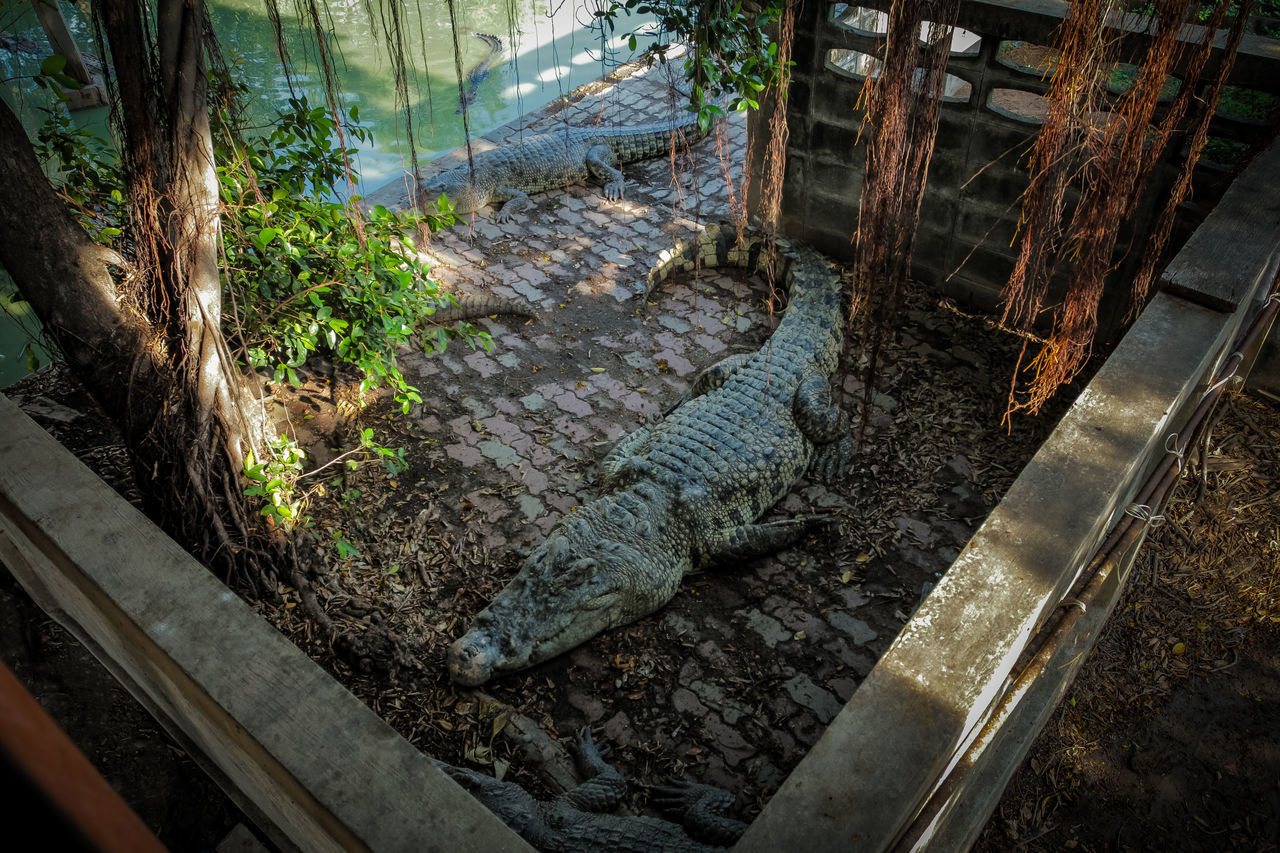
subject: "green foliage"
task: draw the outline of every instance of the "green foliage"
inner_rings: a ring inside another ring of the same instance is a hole
[[[76,125],[70,118],[66,110],[59,107],[52,110],[33,141],[33,149],[60,195],[76,212],[80,223],[95,241],[108,245],[119,244],[123,223],[127,222],[128,212],[121,168],[110,145],[100,137]]]
[[[303,514],[306,498],[299,485],[303,472],[304,452],[292,438],[279,437],[271,444],[271,456],[264,460],[257,460],[251,450],[246,456],[242,473],[251,484],[244,490],[245,496],[262,498],[261,514],[285,529],[292,529],[299,521],[310,522]]]
[[[260,514],[288,532],[300,526],[312,528],[315,520],[306,512],[316,494],[325,494],[325,484],[318,480],[312,486],[304,486],[303,481],[339,463],[354,470],[364,462],[379,460],[390,476],[400,475],[408,468],[403,448],[389,448],[376,441],[372,428],[364,428],[360,435],[360,446],[309,472],[305,472],[305,453],[293,438],[279,437],[269,445],[267,458],[259,459],[251,451],[246,456],[241,474],[250,482],[244,491],[246,496],[260,499]],[[335,533],[332,544],[343,558],[359,552]],[[359,490],[350,489],[341,496],[344,506],[359,496]],[[341,487],[342,478],[335,478],[329,485]]]
[[[305,97],[289,100],[290,108],[267,134],[242,140],[224,133],[217,156],[224,208],[224,274],[228,304],[250,365],[271,370],[276,381],[298,382],[295,369],[320,350],[362,370],[362,391],[382,384],[390,387],[405,411],[421,398],[396,365],[395,349],[415,338],[424,321],[449,299],[428,276],[429,270],[405,235],[412,230],[433,230],[453,221],[449,213],[394,214],[379,206],[362,216],[352,205],[323,198],[330,188],[347,179],[346,161],[355,151],[338,146],[335,126],[324,108],[310,107]],[[453,330],[439,329],[419,341],[427,351],[442,349]],[[364,139],[367,132],[355,125],[345,129],[353,138]],[[478,335],[467,340],[488,346],[487,336]]]
[[[672,33],[691,45],[684,64],[685,75],[692,85],[689,110],[697,113],[701,129],[708,130],[716,117],[726,114],[720,102],[728,95],[728,110],[739,111],[759,108],[758,95],[778,80],[783,69],[778,57],[778,45],[769,40],[766,30],[782,16],[784,0],[768,0],[749,10],[740,2],[721,0],[611,0],[607,7],[594,13],[613,33],[618,15],[623,11],[654,15],[665,32]],[[670,46],[670,42],[659,40],[645,50],[650,63],[662,57]],[[629,44],[633,51],[637,43],[636,33],[630,33]]]
[[[336,143],[337,126],[323,108],[310,107],[305,98],[290,99],[289,108],[262,136],[241,136],[234,117],[238,84],[224,83],[216,90],[215,151],[222,197],[224,325],[251,367],[269,369],[275,381],[298,384],[297,368],[318,351],[362,371],[361,391],[388,386],[405,411],[422,398],[396,365],[395,348],[416,340],[426,351],[440,351],[457,332],[440,326],[420,335],[428,318],[451,299],[430,277],[427,265],[413,248],[409,234],[438,228],[453,221],[447,209],[425,215],[393,213],[379,206],[364,214],[355,205],[328,198],[332,188],[348,180],[347,161],[355,152]],[[60,193],[74,207],[89,234],[129,256],[124,230],[128,219],[127,196],[116,154],[105,141],[75,126],[62,109],[56,109],[37,134],[36,148]],[[343,129],[349,137],[365,140],[368,132],[353,123]],[[486,333],[468,334],[467,343],[489,347]]]
[[[1280,96],[1242,87],[1229,85],[1223,87],[1217,110],[1219,114],[1241,119],[1263,122],[1273,121],[1280,112]]]
[[[63,72],[69,60],[65,55],[56,54],[47,57],[42,61],[39,73],[34,77],[34,81],[38,87],[52,90],[61,99],[65,89],[77,90],[82,86],[77,80]]]
[[[440,326],[423,331],[430,316],[451,299],[430,279],[427,265],[413,248],[411,236],[453,223],[447,205],[427,215],[393,213],[379,206],[365,213],[351,202],[332,200],[332,189],[351,179],[347,162],[355,152],[338,142],[339,129],[349,138],[367,140],[354,106],[341,129],[326,110],[294,98],[273,125],[257,137],[244,134],[237,118],[246,88],[231,76],[215,74],[211,91],[215,150],[222,204],[224,328],[250,366],[269,371],[275,380],[298,384],[297,367],[319,352],[362,370],[361,392],[380,385],[390,388],[405,412],[422,398],[397,367],[395,348],[415,340],[427,351],[440,351],[457,332]],[[61,108],[54,110],[37,136],[35,147],[56,187],[94,238],[130,257],[128,195],[116,153],[107,142],[75,126]],[[280,438],[264,451],[266,459],[248,455],[242,473],[249,483],[244,494],[260,502],[260,513],[281,528],[315,527],[307,507],[325,485],[305,482],[328,465],[305,473],[305,454],[292,439]],[[379,461],[392,477],[407,468],[403,449],[383,447],[366,428],[357,448],[330,462],[356,468],[363,462]],[[331,544],[344,559],[359,553],[337,533]],[[464,340],[489,347],[488,335],[465,326]],[[46,62],[48,74],[60,74],[60,65]]]

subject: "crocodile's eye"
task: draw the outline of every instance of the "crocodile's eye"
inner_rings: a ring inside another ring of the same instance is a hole
[[[555,595],[575,587],[585,587],[590,581],[598,566],[597,561],[591,558],[583,558],[572,562],[561,570],[550,581],[550,589]]]

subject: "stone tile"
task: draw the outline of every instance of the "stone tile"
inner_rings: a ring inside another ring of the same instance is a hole
[[[520,402],[528,411],[538,412],[544,410],[547,404],[546,400],[540,393],[533,392],[520,398]]]
[[[799,705],[812,711],[819,721],[824,725],[830,722],[840,711],[843,705],[835,696],[817,685],[805,674],[797,674],[782,685],[787,694]]]
[[[520,458],[512,448],[500,442],[491,440],[484,440],[479,443],[478,448],[481,453],[501,469],[512,468],[520,463]]]
[[[464,444],[450,444],[445,447],[446,454],[466,468],[473,468],[485,464],[485,460],[481,453],[475,448]]]
[[[669,349],[664,349],[654,354],[651,358],[660,370],[665,368],[673,371],[679,376],[687,376],[695,372],[693,364],[685,357]]]
[[[480,374],[482,378],[487,379],[502,372],[503,367],[486,353],[477,349],[462,359],[465,363]]]
[[[767,647],[773,648],[779,642],[791,639],[793,633],[787,629],[776,619],[753,608],[742,612],[738,614],[746,621],[747,626],[761,637]]]
[[[853,617],[842,611],[834,610],[825,614],[827,622],[835,628],[848,636],[855,645],[863,645],[877,639],[878,633],[863,620]]]

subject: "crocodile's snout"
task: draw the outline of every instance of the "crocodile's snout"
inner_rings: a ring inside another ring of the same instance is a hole
[[[495,665],[499,657],[498,647],[491,635],[481,630],[472,630],[457,640],[449,647],[447,659],[451,679],[456,683],[465,686],[476,686],[482,684],[492,676]]]

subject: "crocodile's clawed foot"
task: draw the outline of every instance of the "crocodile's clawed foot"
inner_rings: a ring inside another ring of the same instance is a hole
[[[580,760],[584,759],[592,763],[601,761],[611,753],[611,746],[607,743],[596,743],[592,736],[589,723],[577,732],[575,740],[571,745],[571,749],[579,756]]]
[[[724,816],[723,812],[733,804],[735,798],[728,791],[707,785],[678,780],[665,785],[652,788],[652,802],[663,812],[680,821],[691,835],[706,843],[722,846],[729,846],[736,842],[747,826],[739,821]]]
[[[835,485],[847,475],[854,457],[855,443],[851,437],[846,436],[828,444],[820,446],[811,464],[810,470],[815,479],[829,485]]]
[[[604,185],[603,194],[606,199],[610,201],[619,201],[623,199],[624,185],[622,181],[612,181]]]

